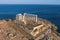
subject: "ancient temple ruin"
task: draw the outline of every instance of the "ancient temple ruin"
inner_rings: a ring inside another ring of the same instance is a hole
[[[21,14],[17,14],[16,17],[17,22],[18,21],[23,21],[26,25],[28,22],[26,21],[32,21],[37,22],[37,15],[25,13],[23,15]]]
[[[40,39],[41,39],[46,35],[51,33],[51,27],[48,23],[47,25],[43,22],[41,20],[40,24],[38,23],[39,21],[37,17],[37,15],[25,13],[23,15],[21,14],[17,14],[16,16],[16,20],[19,21],[19,26],[21,23],[22,22],[23,22],[22,26],[23,25],[21,28],[26,32],[31,35],[32,35],[35,40]],[[21,21],[21,22],[20,23],[20,21]],[[27,24],[27,25],[26,26],[26,24]],[[36,37],[37,37],[37,38],[36,39]],[[39,39],[39,37],[40,37],[40,38]]]

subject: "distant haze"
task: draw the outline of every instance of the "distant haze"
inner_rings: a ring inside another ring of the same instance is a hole
[[[60,0],[0,0],[0,4],[60,4]]]

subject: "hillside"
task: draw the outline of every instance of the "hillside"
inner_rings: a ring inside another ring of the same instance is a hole
[[[48,24],[52,26],[52,30],[50,34],[49,33],[43,37],[41,38],[43,39],[38,39],[41,37],[38,37],[42,34],[38,34],[40,35],[36,37],[34,37],[21,28],[23,26],[21,25],[26,26],[30,26],[27,28],[32,27],[36,25],[35,23],[33,26],[30,25],[32,24],[22,25],[24,24],[20,25],[14,22],[17,22],[14,20],[7,20],[9,21],[5,20],[0,20],[0,40],[50,40],[48,39],[53,40],[60,40],[60,36],[59,33],[56,32],[57,28],[58,27],[48,21],[44,19],[38,18],[39,23],[40,22],[43,22],[47,27],[48,25]],[[44,31],[41,32],[44,33]],[[44,27],[43,26],[43,28],[44,28]],[[32,28],[30,28],[30,29],[31,29]],[[28,31],[28,30],[27,29],[27,31]]]

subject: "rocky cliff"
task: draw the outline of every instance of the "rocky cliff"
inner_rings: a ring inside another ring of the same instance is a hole
[[[42,35],[41,33],[39,36],[36,37],[35,39],[34,37],[25,31],[21,28],[22,26],[21,24],[18,24],[16,23],[16,20],[0,20],[0,40],[60,40],[60,34],[55,31],[57,30],[57,26],[46,20],[45,19],[38,18],[38,20],[39,22],[43,22],[47,26],[48,24],[51,25],[52,28],[51,28],[52,30],[50,34],[49,33],[43,37],[41,36],[40,35]],[[31,24],[29,25],[28,23],[27,25],[24,26],[29,26],[28,28],[30,27]],[[42,39],[39,39],[40,37],[42,37]],[[42,33],[43,33],[44,31]],[[45,35],[43,34],[43,35]],[[33,25],[34,26],[34,25]],[[32,26],[31,26],[32,27]],[[43,27],[44,28],[44,27]],[[27,30],[28,31],[28,30]]]

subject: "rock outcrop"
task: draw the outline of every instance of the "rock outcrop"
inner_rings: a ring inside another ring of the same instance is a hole
[[[55,31],[57,30],[57,26],[54,25],[54,24],[52,24],[52,23],[44,19],[38,18],[38,24],[34,22],[31,22],[30,24],[27,24],[27,25],[23,24],[23,22],[20,22],[20,24],[19,23],[17,24],[16,21],[14,19],[13,21],[11,20],[10,21],[9,20],[7,21],[7,20],[0,20],[0,40],[60,40],[60,34]],[[40,21],[41,23],[44,23],[42,24],[43,26],[40,27],[39,25],[42,25],[40,24]],[[51,26],[51,30],[50,31],[48,25]],[[33,33],[35,32],[35,35],[33,34],[33,35],[31,35],[31,31]],[[40,29],[39,30],[35,30],[34,28]],[[29,30],[26,30],[26,28]],[[36,32],[39,32],[36,34]],[[30,33],[27,32],[29,31]],[[24,27],[22,28],[22,27]],[[36,24],[37,24],[37,25]],[[44,24],[44,25],[43,24]],[[38,28],[39,27],[39,28]],[[25,29],[24,28],[25,28]],[[35,31],[34,31],[35,30]],[[33,31],[34,31],[34,32]]]

